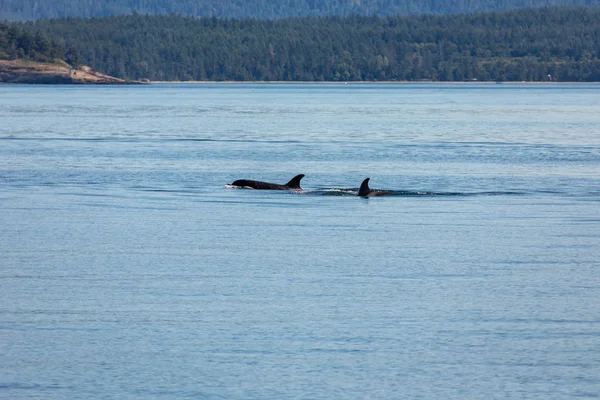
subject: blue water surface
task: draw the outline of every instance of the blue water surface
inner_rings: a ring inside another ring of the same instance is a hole
[[[600,398],[600,85],[406,85],[216,84],[210,85],[96,86],[32,86],[0,85],[0,399],[485,399],[494,398],[551,399]],[[283,183],[302,172],[304,191],[282,192],[230,188],[229,183],[241,178]],[[373,188],[397,191],[396,195],[368,198],[356,197],[358,186],[368,176]]]

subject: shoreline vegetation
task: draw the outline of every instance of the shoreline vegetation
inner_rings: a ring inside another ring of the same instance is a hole
[[[172,15],[127,15],[96,18],[72,18],[20,23],[0,23],[0,60],[4,60],[5,77],[19,82],[19,73],[32,82],[53,83],[47,67],[21,65],[20,69],[5,62],[19,60],[46,63],[61,60],[73,67],[69,75],[62,72],[55,75],[56,83],[147,83],[155,82],[182,83],[307,83],[508,83],[600,82],[600,32],[597,28],[600,17],[600,7],[548,7],[512,11],[440,16],[427,15],[403,17],[352,16],[348,17],[307,17],[278,20],[195,18]],[[96,77],[87,79],[80,78],[92,71]]]
[[[345,81],[344,82],[338,81],[148,81],[143,83],[154,85],[251,85],[345,85],[439,85],[490,85],[494,84],[509,85],[593,85],[600,84],[600,81],[588,81],[584,82],[578,81],[574,82],[566,81],[473,81],[440,81],[424,80],[422,81]]]

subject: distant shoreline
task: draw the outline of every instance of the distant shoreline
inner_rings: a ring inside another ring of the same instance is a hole
[[[541,81],[503,81],[499,82],[493,81],[350,81],[346,82],[334,81],[149,81],[148,84],[169,84],[180,85],[190,84],[197,85],[217,85],[221,84],[234,85],[245,85],[249,84],[266,85],[304,84],[311,85],[375,85],[379,84],[400,85],[412,85],[416,84],[435,85],[490,85],[494,84],[503,85],[569,85],[577,84],[588,85],[600,84],[600,82],[595,82]]]

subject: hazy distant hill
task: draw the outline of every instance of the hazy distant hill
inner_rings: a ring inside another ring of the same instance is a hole
[[[37,21],[22,24],[26,28],[77,49],[82,63],[114,76],[127,79],[175,80],[300,81],[346,81],[417,80],[451,81],[477,80],[494,81],[538,81],[551,80],[570,81],[600,81],[600,8],[557,7],[539,9],[444,16],[376,17],[359,16],[345,17],[307,17],[265,21],[253,19],[229,19],[131,15],[88,19],[76,18]]]
[[[136,13],[145,14],[176,14],[186,16],[212,16],[228,18],[243,18],[272,19],[288,17],[319,16],[376,15],[380,16],[430,14],[449,14],[512,9],[530,7],[561,6],[577,5],[582,6],[600,6],[600,0],[54,0],[50,1],[30,0],[0,0],[0,20],[31,20],[49,18],[59,18],[71,16],[96,17]]]

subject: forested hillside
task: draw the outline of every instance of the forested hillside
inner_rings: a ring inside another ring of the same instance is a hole
[[[69,62],[77,63],[78,55],[76,51],[70,48],[66,52],[63,45],[59,44],[55,41],[48,40],[46,37],[39,33],[34,34],[29,30],[24,29],[18,26],[0,22],[0,60],[12,60],[19,59],[42,62],[52,62],[57,59],[62,60],[66,58]]]
[[[105,73],[125,79],[178,80],[361,81],[371,80],[500,81],[543,81],[549,79],[564,81],[600,81],[600,10],[588,8],[551,8],[457,16],[377,17],[314,17],[268,21],[250,20],[226,20],[211,18],[196,19],[174,16],[124,16],[95,19],[72,19],[46,20],[25,24],[27,28],[75,47],[81,55],[81,62]]]
[[[0,0],[0,20],[12,20],[17,21],[50,18],[61,18],[70,16],[95,17],[136,13],[143,14],[176,14],[186,16],[213,16],[225,18],[242,18],[273,19],[290,17],[321,16],[378,15],[378,16],[464,13],[534,7],[559,6],[600,6],[600,0],[422,0],[176,0],[54,0],[50,1],[28,0]]]

